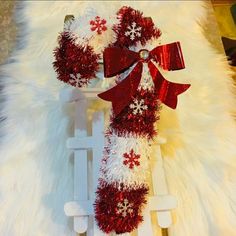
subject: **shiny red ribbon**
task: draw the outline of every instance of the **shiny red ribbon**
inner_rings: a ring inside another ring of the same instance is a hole
[[[177,105],[177,96],[187,90],[190,86],[190,84],[180,84],[168,81],[164,78],[152,61],[156,62],[161,67],[165,70],[177,70],[185,68],[184,62],[179,41],[169,44],[158,46],[150,51],[144,49],[137,52],[132,51],[126,48],[110,47],[105,49],[103,54],[104,62],[104,73],[105,77],[112,77],[125,71],[136,63],[133,69],[125,79],[112,88],[97,95],[104,100],[112,102],[113,111],[116,116],[131,102],[137,91],[141,79],[143,67],[143,63],[147,63],[150,71],[150,74],[153,80],[158,99],[163,103],[173,109],[175,109]],[[147,58],[143,58],[143,51],[145,51]]]

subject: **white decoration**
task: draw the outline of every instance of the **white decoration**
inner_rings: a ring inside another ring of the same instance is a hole
[[[154,86],[153,85],[152,78],[148,77],[145,76],[145,78],[144,76],[140,84],[138,89],[140,90],[141,88],[145,90],[149,90],[149,91],[153,90]]]
[[[132,210],[133,204],[134,203],[129,203],[128,199],[124,199],[123,201],[118,203],[117,206],[118,208],[117,213],[123,215],[121,216],[126,217],[128,213],[129,214],[133,213],[133,208]]]
[[[135,115],[140,114],[142,114],[145,109],[146,111],[148,107],[146,107],[148,106],[144,104],[144,99],[138,100],[139,99],[134,99],[133,103],[132,104],[131,103],[129,107],[134,110],[131,112]]]
[[[102,163],[101,169],[103,170],[103,174],[101,177],[109,183],[120,183],[124,184],[124,188],[127,189],[134,186],[140,186],[143,184],[147,184],[147,175],[149,174],[148,169],[148,158],[150,155],[150,142],[146,138],[130,137],[120,137],[114,134],[112,134],[106,142],[105,146],[106,145],[110,151],[110,154],[106,161],[104,165]],[[139,168],[135,168],[131,169],[127,167],[125,169],[123,163],[125,159],[123,155],[125,153],[129,153],[132,148],[136,154],[137,153],[141,156],[138,160],[140,164]]]
[[[80,15],[77,17],[71,22],[69,27],[70,31],[78,37],[79,37],[79,42],[84,42],[86,38],[88,40],[97,32],[91,31],[91,28],[90,21],[95,19],[95,18],[98,14],[96,10],[93,8],[89,7],[84,10],[84,14]]]
[[[67,216],[73,216],[74,232],[81,233],[87,232],[87,236],[103,236],[104,234],[100,232],[96,224],[88,220],[88,216],[93,214],[93,206],[98,179],[99,167],[101,162],[104,143],[104,137],[103,133],[104,127],[104,117],[103,112],[98,112],[93,114],[92,123],[92,136],[87,136],[87,119],[88,99],[96,99],[96,94],[102,92],[91,88],[89,89],[79,90],[72,87],[61,89],[60,100],[64,103],[74,103],[75,111],[75,118],[74,123],[75,125],[74,136],[67,139],[67,148],[74,150],[74,199],[78,202],[70,202],[65,204],[64,209]],[[87,149],[89,146],[93,151],[93,155],[92,170],[88,171],[88,160]],[[92,191],[87,181],[89,177],[93,184]],[[88,195],[88,190],[93,192]],[[79,203],[79,209],[75,206]]]
[[[127,29],[129,29],[125,32],[125,36],[129,36],[131,40],[134,40],[136,36],[137,37],[141,37],[141,30],[142,28],[138,26],[137,26],[136,22],[132,22],[131,26],[128,26]]]
[[[80,73],[79,73],[75,76],[74,74],[70,74],[70,78],[71,78],[69,81],[69,83],[73,85],[74,83],[75,85],[75,87],[78,88],[80,84],[86,84],[87,82],[86,78],[82,78]]]
[[[62,30],[66,31],[70,31],[71,24],[73,23],[74,19],[75,18],[71,18],[67,20],[64,24],[64,29]]]
[[[73,21],[69,21],[64,24],[64,29],[72,34],[70,35],[75,38],[75,42],[81,45],[87,46],[87,44],[93,47],[95,53],[102,53],[105,47],[114,42],[116,39],[113,34],[112,26],[118,23],[115,12],[117,9],[113,9],[113,15],[108,14],[107,10],[101,8],[104,6],[98,8],[91,5],[87,4],[88,6],[81,11],[78,15],[77,11],[73,14],[75,17]],[[107,21],[106,24],[107,30],[102,32],[102,34],[97,34],[97,31],[92,31],[90,21],[95,19],[98,15],[100,19],[104,19]],[[65,10],[67,14],[69,13]],[[73,13],[73,11],[70,12]]]
[[[150,74],[149,67],[148,69],[147,63],[143,63],[143,69],[142,76],[138,89],[139,90],[143,89],[146,90],[152,91],[154,88],[154,84],[152,78]]]

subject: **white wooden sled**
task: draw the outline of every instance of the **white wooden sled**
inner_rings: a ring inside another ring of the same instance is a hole
[[[68,138],[66,147],[74,151],[74,197],[73,201],[65,203],[64,210],[66,215],[74,218],[74,227],[75,235],[85,233],[89,236],[103,236],[105,234],[99,230],[94,220],[93,214],[94,216],[93,206],[98,179],[99,174],[100,162],[103,156],[104,138],[104,115],[102,111],[94,113],[91,124],[92,128],[92,134],[88,136],[87,111],[88,103],[89,99],[97,99],[97,94],[103,91],[100,89],[92,88],[81,90],[74,88],[64,88],[60,94],[60,100],[65,103],[75,103],[75,128],[74,137]],[[171,211],[177,205],[175,197],[169,195],[163,167],[160,145],[165,143],[165,139],[159,139],[156,145],[156,154],[149,160],[153,163],[151,165],[153,195],[149,197],[147,206],[144,211],[144,220],[137,230],[136,235],[141,236],[147,235],[148,236],[161,236],[162,232],[161,228],[167,228],[172,224]],[[156,214],[157,224],[160,226],[154,228],[151,219],[151,211],[154,215]],[[124,234],[128,236],[132,234]]]

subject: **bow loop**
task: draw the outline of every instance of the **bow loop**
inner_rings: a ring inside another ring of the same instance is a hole
[[[105,49],[103,54],[104,66],[104,76],[107,77],[112,77],[118,74],[123,72],[133,65],[139,58],[139,54],[126,48],[112,47],[110,47]]]
[[[184,69],[185,67],[184,61],[180,45],[180,42],[175,42],[169,44],[158,46],[151,51],[150,54],[153,60],[158,63],[160,67],[161,67],[165,70],[172,71],[170,70],[175,70]]]

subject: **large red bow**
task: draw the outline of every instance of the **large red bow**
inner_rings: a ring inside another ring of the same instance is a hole
[[[159,46],[150,51],[144,50],[137,52],[132,51],[126,48],[110,47],[105,49],[103,54],[104,62],[104,73],[105,77],[112,77],[125,71],[133,65],[137,63],[127,77],[121,82],[112,88],[102,93],[98,94],[99,97],[105,100],[112,102],[113,111],[116,116],[131,102],[137,91],[142,75],[143,63],[147,63],[150,71],[150,74],[153,80],[158,99],[171,108],[175,109],[177,105],[177,96],[187,90],[190,86],[190,84],[180,84],[171,82],[166,80],[152,61],[156,62],[165,70],[177,70],[185,68],[184,62],[179,41],[173,43]]]

